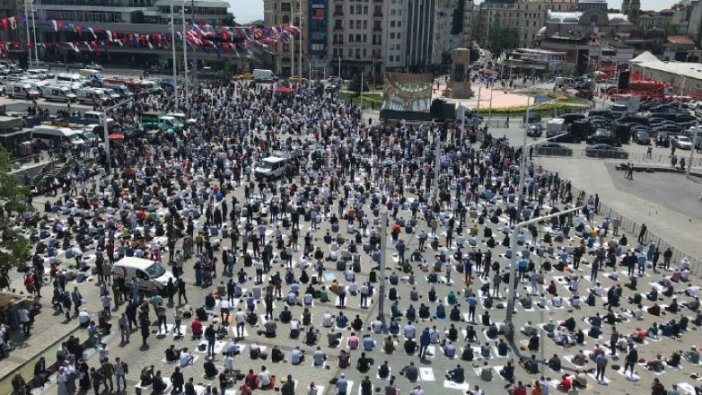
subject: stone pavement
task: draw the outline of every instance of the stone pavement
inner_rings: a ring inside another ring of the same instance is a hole
[[[269,354],[272,346],[278,346],[284,351],[288,361],[291,348],[299,344],[308,356],[302,366],[294,367],[287,362],[276,364],[267,361],[250,361],[245,348],[243,355],[235,357],[235,368],[259,371],[261,365],[265,365],[279,378],[291,373],[298,382],[298,394],[312,381],[325,387],[325,394],[336,394],[328,381],[340,372],[336,358],[340,349],[332,349],[326,346],[326,329],[322,329],[322,335],[318,343],[329,358],[327,364],[329,369],[316,369],[311,366],[311,355],[313,348],[287,338],[288,327],[278,324],[278,338],[268,339],[255,335],[256,327],[246,327],[249,335],[242,343],[248,345],[255,341],[268,347]],[[402,335],[398,340],[398,349],[391,355],[384,354],[380,348],[385,335],[372,335],[379,347],[369,354],[377,365],[386,359],[393,368],[392,374],[397,377],[396,385],[406,394],[414,385],[398,374],[400,369],[412,360],[419,366],[431,368],[435,380],[420,382],[426,393],[445,391],[449,394],[461,394],[459,390],[445,388],[443,377],[445,371],[460,363],[466,370],[467,381],[471,386],[478,385],[487,390],[487,394],[505,393],[506,382],[497,376],[489,383],[481,382],[473,368],[483,365],[482,361],[462,362],[448,359],[442,355],[439,345],[434,345],[435,355],[427,360],[421,361],[415,356],[407,356],[402,349]],[[140,368],[152,364],[167,377],[173,371],[173,367],[162,362],[164,350],[172,343],[177,347],[186,346],[193,350],[198,343],[187,336],[181,340],[172,340],[169,336],[157,337],[153,328],[147,349],[140,347],[140,333],[134,333],[130,343],[120,344],[118,335],[111,336],[108,341],[111,360],[118,356],[130,364],[129,383],[130,389],[137,382]],[[519,328],[528,320],[538,324],[552,319],[559,321],[572,316],[584,331],[588,326],[581,320],[586,316],[603,310],[586,307],[578,310],[567,308],[526,312],[519,308],[514,327]],[[641,380],[633,384],[609,369],[606,375],[611,381],[608,386],[598,385],[590,378],[589,387],[593,393],[611,392],[628,393],[647,391],[654,375],[640,367],[636,367]],[[687,350],[690,345],[702,343],[698,330],[692,324],[690,329],[681,340],[669,339],[658,342],[652,342],[639,348],[639,356],[648,360],[660,353],[665,358],[675,349]],[[377,303],[380,296],[376,293],[372,300],[372,306],[367,309],[358,309],[358,297],[348,297],[344,313],[349,316],[360,315],[366,326],[377,313]],[[684,369],[680,371],[669,370],[659,378],[667,385],[690,380],[689,374],[697,372],[697,368],[683,362]],[[581,347],[561,348],[552,341],[544,336],[542,354],[547,357],[553,354],[563,356],[575,353]],[[360,351],[352,351],[351,368],[343,370],[354,385],[349,394],[357,394],[360,382],[365,375],[353,368]],[[660,321],[671,317],[656,318],[647,315],[642,322],[629,321],[617,325],[621,334],[631,333],[637,327],[647,327],[654,321]],[[321,315],[328,311],[335,315],[339,310],[331,303],[315,302],[312,321],[316,328],[321,328]],[[436,284],[440,301],[451,290],[457,293],[462,312],[466,312],[465,302],[461,296],[464,287],[457,285]],[[185,378],[194,377],[196,382],[210,383],[202,378],[204,354],[194,353],[201,356],[194,366],[184,369]],[[192,306],[198,306],[211,289],[189,286],[188,295]],[[356,282],[363,284],[375,265],[366,254],[362,254],[362,272],[356,274]],[[416,287],[422,297],[421,301],[427,302],[427,293],[430,288],[421,272],[417,272]],[[406,285],[399,285],[398,290],[400,310],[404,311],[410,304],[408,295],[410,287]],[[440,331],[448,328],[450,321],[433,319],[429,321],[417,323],[417,333],[425,326],[436,326]],[[46,345],[43,332],[41,340],[34,334],[30,339],[27,352],[44,350]],[[499,245],[492,250],[494,259],[504,269],[509,261],[504,258],[505,248]],[[324,252],[328,250],[321,239],[328,227],[323,223],[321,228],[315,232],[315,245],[321,246]],[[521,367],[517,367],[515,373],[516,378],[525,382],[535,380],[539,376],[527,374]],[[92,300],[97,288],[90,283],[80,285],[88,300]],[[579,273],[583,275],[581,283],[582,289],[594,286],[588,282],[588,266],[583,264]],[[193,284],[192,260],[184,264],[186,282]],[[344,284],[343,273],[336,271],[331,262],[327,262],[326,273],[332,274]],[[493,358],[488,361],[488,366],[495,368],[506,364],[508,358]],[[639,282],[641,291],[647,291],[650,287],[647,283],[659,277],[648,275]],[[403,232],[402,237],[408,242],[408,251],[413,251],[416,246],[416,238]],[[505,309],[493,308],[491,312],[494,321],[503,321]],[[606,278],[604,271],[599,277],[605,290],[616,282]],[[482,333],[483,326],[476,324],[480,344],[488,340]],[[552,272],[546,276],[546,282],[555,278],[560,278],[566,273]],[[375,377],[375,368],[368,373],[376,386],[385,385]],[[395,266],[391,257],[392,243],[388,243],[388,260],[390,269]],[[583,348],[591,350],[597,341],[587,338]],[[564,285],[558,285],[558,292],[566,299],[569,293]],[[346,240],[351,237],[343,223],[340,232]],[[547,370],[544,374],[555,379],[561,374]],[[611,329],[605,324],[603,338],[608,339]],[[299,316],[302,307],[292,307],[293,316]],[[89,357],[89,364],[95,367],[97,358],[93,355]],[[578,239],[567,240],[563,245],[576,245]],[[400,210],[400,217],[409,218],[408,210]],[[454,271],[452,278],[460,283],[461,275]],[[477,292],[481,281],[475,281],[471,288]],[[277,301],[275,316],[285,301]],[[501,238],[499,226],[490,225],[496,230],[499,242]],[[342,344],[346,341],[349,330],[342,330],[343,335]],[[456,322],[458,328],[464,328],[470,323]],[[512,350],[510,358],[517,359],[518,350]],[[625,293],[621,306],[629,307]],[[503,282],[500,292],[503,296],[506,292],[506,286]],[[456,346],[467,346],[466,342],[461,339]],[[525,338],[520,334],[516,334],[517,343]],[[309,222],[302,222],[303,229],[309,229]],[[277,260],[273,270],[282,270]],[[535,258],[537,268],[544,259]],[[262,307],[258,305],[256,313],[263,314]],[[484,308],[478,307],[477,315],[483,314]],[[562,361],[565,368],[572,367],[567,361]],[[424,257],[431,257],[436,251],[430,251]],[[216,363],[221,365],[222,357],[217,356]],[[528,285],[524,284],[519,288],[522,293]],[[420,222],[419,229],[427,227],[424,222]],[[252,268],[246,268],[247,273],[252,276]],[[55,387],[49,387],[46,391],[55,392]],[[557,251],[561,243],[553,243]],[[248,280],[246,287],[251,288],[252,282]],[[223,245],[229,246],[229,240],[224,240]],[[486,246],[481,243],[481,249],[486,250]],[[85,332],[81,332],[81,338],[85,338]],[[294,261],[299,259],[299,250]],[[598,300],[598,308],[603,303]],[[431,304],[432,312],[436,304]],[[235,271],[241,266],[239,262]]]

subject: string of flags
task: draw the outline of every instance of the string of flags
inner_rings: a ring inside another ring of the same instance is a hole
[[[257,46],[264,50],[268,50],[272,46],[279,42],[285,42],[300,34],[300,29],[291,24],[284,24],[276,26],[228,26],[199,23],[191,25],[185,34],[186,45],[190,48],[200,49],[207,53],[212,49],[219,57],[223,53],[232,53],[238,57],[240,52],[247,53],[252,47]],[[84,49],[93,52],[108,52],[110,47],[130,47],[134,48],[163,49],[171,48],[171,32],[149,34],[121,32],[82,26],[78,24],[52,19],[46,19],[47,28],[55,32],[64,32],[65,42],[43,43],[37,43],[37,47],[54,48],[64,51],[70,51],[79,52]],[[27,22],[26,17],[8,17],[0,19],[0,30],[9,31],[24,27]],[[0,52],[5,54],[10,50],[19,50],[27,48],[33,48],[33,42],[22,43],[16,42],[0,42]],[[183,32],[175,31],[175,45],[179,45],[183,40]]]

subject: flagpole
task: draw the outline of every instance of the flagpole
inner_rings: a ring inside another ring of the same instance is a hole
[[[35,66],[39,59],[38,54],[37,39],[36,35],[35,18],[35,14],[34,1],[32,0],[31,5],[32,22],[32,26],[34,41],[35,64]]]
[[[30,50],[29,45],[31,38],[29,29],[28,16],[28,6],[27,2],[30,0],[25,0],[24,4],[25,12],[25,17],[27,20],[25,24],[27,37],[26,38],[26,42],[28,61],[28,67],[32,68],[31,63],[31,48]]]
[[[183,99],[184,110],[189,112],[189,109],[187,107],[187,103],[189,102],[188,81],[188,74],[187,45],[186,34],[185,11],[185,7],[183,4],[182,13],[183,43],[184,65],[184,101]]]
[[[170,6],[171,18],[171,25],[172,41],[171,45],[172,47],[173,69],[174,96],[175,102],[174,102],[176,112],[178,109],[178,99],[177,76],[177,70],[176,47],[175,29],[174,14],[174,5],[172,1]]]
[[[299,75],[301,79],[303,75],[303,42],[302,37],[303,33],[302,10],[302,2],[300,1],[298,2],[299,8],[299,24],[298,28],[300,32],[299,37],[300,37],[299,54]]]

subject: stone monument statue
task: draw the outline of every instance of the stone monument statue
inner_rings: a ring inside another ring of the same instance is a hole
[[[451,51],[452,62],[450,75],[450,79],[447,83],[447,88],[444,93],[444,96],[452,98],[465,99],[472,97],[473,95],[471,88],[470,77],[470,50],[466,48],[456,48]]]

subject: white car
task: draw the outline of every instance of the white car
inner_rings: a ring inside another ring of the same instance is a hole
[[[690,138],[686,136],[680,135],[679,135],[675,137],[674,142],[675,147],[679,149],[686,150],[690,150],[692,147],[692,142]]]

